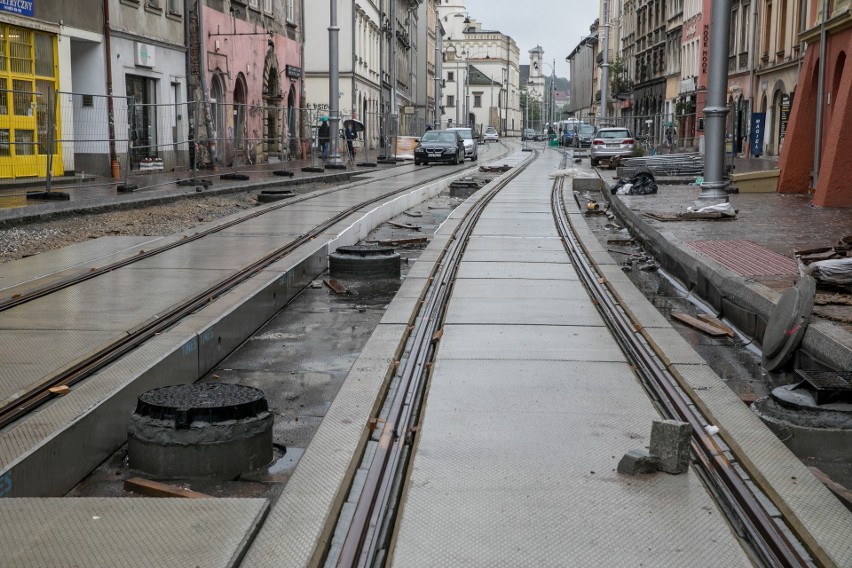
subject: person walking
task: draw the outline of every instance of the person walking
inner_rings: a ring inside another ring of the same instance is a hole
[[[327,116],[322,116],[320,119],[320,125],[318,131],[318,143],[320,144],[321,152],[321,156],[323,160],[327,160],[329,156],[330,136],[330,129]]]
[[[349,121],[344,132],[344,137],[346,141],[350,161],[354,161],[355,155],[354,141],[357,139],[357,134],[352,123]]]

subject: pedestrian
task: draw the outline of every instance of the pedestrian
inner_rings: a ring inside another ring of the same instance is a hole
[[[674,145],[674,131],[672,127],[669,127],[666,131],[666,138],[667,146],[668,146],[670,150],[672,150]]]
[[[354,128],[354,123],[348,122],[345,129],[344,133],[344,137],[346,141],[347,147],[349,154],[349,159],[354,161],[355,153],[354,142],[357,138],[357,134]]]
[[[320,119],[320,125],[318,131],[318,142],[320,146],[322,154],[321,155],[323,160],[327,160],[329,155],[330,135],[330,129],[327,116],[322,116]]]

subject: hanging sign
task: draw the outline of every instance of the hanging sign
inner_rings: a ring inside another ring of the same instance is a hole
[[[34,14],[34,0],[0,0],[0,11],[13,13],[13,14],[32,17]]]
[[[301,68],[289,65],[286,65],[285,69],[286,71],[286,76],[291,79],[301,79]]]
[[[791,97],[785,93],[781,98],[781,109],[779,133],[779,137],[782,142],[785,138],[787,126],[789,119],[791,107]]]
[[[763,144],[766,113],[752,113],[751,130],[749,140],[752,156],[757,157],[761,156],[763,153]]]

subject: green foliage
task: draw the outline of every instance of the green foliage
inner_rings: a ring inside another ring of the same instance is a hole
[[[624,93],[628,93],[632,91],[632,82],[627,76],[627,71],[624,59],[619,56],[610,65],[610,85],[612,94],[615,95]]]

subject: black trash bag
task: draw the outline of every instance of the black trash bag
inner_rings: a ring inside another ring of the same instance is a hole
[[[632,178],[631,182],[633,185],[630,194],[633,195],[639,195],[656,194],[658,189],[653,174],[649,171],[640,171]]]
[[[630,178],[626,177],[621,177],[617,183],[611,187],[611,195],[616,195],[619,189],[625,185],[625,184],[630,183]]]
[[[627,193],[629,195],[645,195],[657,193],[657,185],[653,174],[649,169],[638,170],[632,178],[622,177],[611,189],[611,194],[616,195],[623,186],[630,184],[631,186]]]

